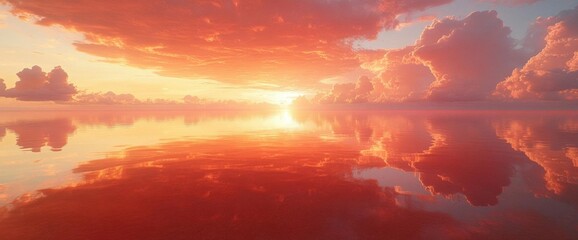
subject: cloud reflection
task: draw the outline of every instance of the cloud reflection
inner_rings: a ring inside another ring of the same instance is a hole
[[[547,175],[553,174],[569,182],[576,181],[576,168],[573,164],[577,149],[572,140],[577,137],[567,130],[576,132],[576,123],[566,116],[558,117],[565,122],[548,122],[543,125],[555,129],[548,129],[535,125],[519,129],[517,134],[531,134],[536,136],[520,136],[514,140],[505,137],[502,125],[525,123],[531,123],[530,115],[513,112],[494,113],[490,112],[454,112],[390,112],[387,116],[373,112],[349,113],[333,112],[324,114],[299,112],[295,118],[305,122],[316,122],[319,127],[327,123],[334,133],[356,137],[360,145],[362,156],[381,159],[382,165],[417,173],[422,184],[433,193],[449,197],[462,193],[473,206],[490,206],[498,204],[498,198],[505,187],[509,186],[516,166],[528,163],[528,156],[534,163],[529,150],[511,143],[523,143],[522,139],[530,142],[526,144],[534,146],[537,141],[544,146],[533,149],[543,157],[542,162],[556,162],[556,159],[567,159],[554,167],[539,163],[547,171]],[[558,152],[547,150],[550,148],[559,148]],[[550,136],[557,132],[561,133],[558,137]]]
[[[459,234],[456,221],[447,215],[409,207],[400,207],[395,199],[403,195],[390,188],[380,188],[375,181],[354,179],[350,174],[357,160],[358,152],[347,143],[322,141],[315,135],[287,135],[283,136],[255,137],[237,136],[205,141],[183,141],[154,146],[129,148],[118,156],[91,161],[78,167],[75,171],[84,174],[86,182],[73,187],[43,190],[43,198],[20,204],[0,222],[0,232],[12,239],[33,239],[37,238],[60,239],[184,239],[193,236],[198,239],[376,239],[391,236],[401,239],[411,239]],[[223,143],[228,147],[229,151],[222,152]]]
[[[0,230],[8,239],[131,239],[188,238],[192,236],[201,239],[379,239],[387,238],[408,239],[462,239],[539,238],[572,239],[578,235],[574,221],[578,213],[566,203],[576,204],[576,187],[571,180],[573,176],[572,154],[575,148],[576,118],[567,115],[540,117],[522,113],[406,112],[373,113],[363,112],[300,112],[293,115],[295,121],[302,125],[314,125],[312,129],[293,131],[272,129],[209,137],[184,137],[159,144],[128,147],[118,152],[108,152],[101,158],[82,162],[73,171],[84,179],[74,184],[42,190],[37,194],[26,194],[0,213]],[[404,191],[394,177],[385,188],[376,181],[359,178],[357,173],[367,169],[393,167],[414,175],[435,197]],[[553,176],[562,191],[548,190],[551,183],[536,181],[544,176]],[[167,119],[173,119],[170,114],[154,118],[160,129]],[[533,184],[541,184],[550,193],[540,196]],[[534,158],[532,153],[547,148],[542,158]],[[449,209],[439,208],[444,204],[450,204]],[[189,124],[202,124],[202,119]],[[521,192],[528,195],[512,196]],[[563,218],[556,211],[565,213]]]
[[[16,134],[16,145],[24,150],[34,152],[41,152],[43,147],[49,146],[51,151],[60,151],[67,145],[69,136],[75,133],[78,127],[105,127],[112,128],[122,126],[131,126],[140,121],[164,122],[183,119],[184,125],[194,125],[211,121],[221,120],[225,122],[231,122],[235,120],[245,120],[253,118],[257,118],[264,119],[274,117],[278,114],[274,111],[241,111],[237,112],[217,111],[195,111],[191,112],[173,111],[115,111],[117,110],[101,111],[75,111],[53,112],[11,112],[8,114],[0,116],[0,141],[8,132]]]
[[[578,116],[574,114],[569,116],[560,115],[551,117],[535,117],[528,119],[523,119],[509,118],[502,121],[497,121],[493,124],[498,135],[509,143],[513,149],[522,152],[533,162],[534,162],[544,169],[544,174],[543,178],[545,182],[548,194],[559,195],[573,204],[578,205],[578,140],[578,127]]]
[[[43,147],[49,146],[51,151],[61,151],[68,141],[68,136],[75,132],[76,128],[70,119],[62,118],[64,119],[57,119],[33,121],[19,121],[6,124],[2,126],[0,124],[0,137],[4,137],[6,129],[13,132],[17,135],[17,140],[16,144],[22,148],[20,149],[28,150],[34,152],[40,152]]]
[[[6,129],[5,127],[1,127],[0,125],[0,142],[6,134]]]
[[[488,121],[478,116],[463,116],[459,118],[452,116],[438,116],[427,120],[427,127],[430,133],[435,138],[431,147],[423,153],[417,156],[412,165],[416,171],[420,173],[422,183],[436,193],[447,195],[458,193],[464,194],[470,203],[476,206],[497,205],[498,197],[502,192],[504,187],[509,185],[514,172],[514,165],[524,160],[523,155],[511,149],[509,145],[497,138]]]

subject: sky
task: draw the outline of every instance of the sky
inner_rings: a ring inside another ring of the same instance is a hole
[[[0,63],[0,106],[44,106],[54,104],[86,104],[203,103],[262,102],[285,105],[295,102],[299,104],[417,103],[551,101],[574,103],[578,100],[578,1],[574,0],[262,0],[161,0],[148,1],[128,0],[107,1],[24,0],[0,0],[0,51],[3,59]]]

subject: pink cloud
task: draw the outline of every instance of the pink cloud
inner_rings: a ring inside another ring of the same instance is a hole
[[[373,89],[373,85],[368,77],[362,76],[364,77],[359,78],[356,83],[335,84],[329,93],[325,95],[320,97],[319,101],[323,103],[359,103],[368,102],[368,98],[370,93]]]
[[[232,83],[269,82],[303,86],[313,84],[324,78],[335,76],[358,67],[359,61],[352,47],[352,40],[362,38],[374,39],[380,30],[393,28],[398,24],[397,15],[451,2],[451,0],[415,0],[411,1],[391,0],[268,0],[260,1],[238,0],[221,0],[203,1],[191,0],[165,1],[141,1],[129,0],[107,1],[73,1],[57,0],[48,2],[41,0],[20,1],[16,0],[4,0],[11,5],[16,15],[32,15],[38,17],[38,25],[59,25],[84,33],[87,39],[76,44],[78,50],[112,60],[127,62],[131,65],[145,68],[156,69],[162,75],[182,77],[204,77]]]
[[[83,104],[103,104],[107,105],[114,104],[138,104],[143,103],[132,94],[117,94],[111,91],[104,93],[85,93],[79,94],[74,97],[74,103]]]
[[[538,32],[540,28],[545,29],[545,35],[543,43],[543,48],[534,56],[521,68],[516,68],[511,75],[497,86],[495,95],[502,98],[525,99],[575,100],[578,100],[578,62],[577,58],[578,50],[578,7],[571,10],[562,11],[558,16],[538,20],[541,24],[534,25]]]
[[[578,71],[578,51],[573,53],[575,54],[574,55],[572,59],[571,59],[567,62],[567,66],[569,71]]]
[[[363,65],[363,67],[375,73],[376,76],[370,78],[366,76],[361,77],[356,83],[335,84],[330,92],[323,94],[313,100],[313,103],[354,103],[371,102],[375,103],[412,101],[423,99],[425,91],[434,78],[429,68],[424,65],[411,56],[414,46],[402,49],[388,50],[382,56],[376,57],[369,57]],[[366,87],[362,89],[357,88],[361,84],[372,87]],[[302,105],[307,103],[304,99],[300,99]]]
[[[47,74],[38,66],[34,66],[31,68],[26,68],[17,74],[20,80],[15,83],[15,87],[7,89],[4,83],[0,80],[0,96],[11,98],[15,98],[22,101],[67,101],[71,100],[73,95],[77,93],[77,88],[73,85],[68,83],[68,74],[60,67],[55,67],[52,71]]]
[[[403,49],[388,51],[381,61],[384,68],[378,72],[378,76],[374,80],[374,84],[376,91],[373,93],[375,102],[398,102],[415,100],[419,100],[423,98],[428,87],[435,79],[429,68],[412,58],[411,54],[415,47],[408,47]]]
[[[475,12],[462,20],[447,18],[436,22],[426,29],[417,43],[414,56],[424,64],[429,67],[436,79],[429,87],[427,98],[436,101],[454,101],[483,100],[487,98],[495,88],[496,84],[510,74],[515,67],[522,64],[523,56],[521,52],[516,50],[514,42],[510,35],[510,29],[504,26],[502,21],[497,16],[497,11],[484,11],[482,12]]]
[[[203,99],[196,96],[187,95],[181,100],[176,100],[159,98],[153,99],[140,99],[131,94],[108,91],[104,93],[97,92],[95,93],[80,93],[74,96],[72,100],[65,103],[71,105],[74,109],[74,105],[81,106],[103,107],[108,108],[113,107],[113,108],[117,107],[121,109],[125,107],[130,107],[131,109],[150,110],[166,109],[177,110],[190,110],[195,109],[199,110],[204,109],[219,109],[223,110],[228,109],[245,109],[249,110],[258,109],[274,109],[280,107],[277,105],[266,103],[230,100],[221,100]]]
[[[377,75],[369,80],[373,86],[373,90],[360,99],[368,99],[361,102],[397,102],[427,100],[434,101],[461,101],[484,100],[488,98],[495,89],[496,84],[508,76],[515,67],[523,64],[524,58],[524,53],[516,48],[514,41],[510,36],[510,29],[505,27],[495,11],[484,11],[472,13],[462,20],[447,18],[437,21],[425,29],[415,45],[401,49],[389,50],[380,58],[367,59],[362,66]],[[357,102],[351,100],[359,97],[352,84],[338,84],[323,98],[325,103],[330,102],[346,103]]]
[[[521,5],[532,4],[543,0],[479,0],[477,1],[485,2],[489,2],[498,4],[513,5]]]

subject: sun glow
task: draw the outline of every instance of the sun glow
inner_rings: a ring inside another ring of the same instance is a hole
[[[270,94],[267,98],[269,102],[285,107],[287,107],[298,97],[305,94],[298,92],[289,91],[287,92],[275,92]]]

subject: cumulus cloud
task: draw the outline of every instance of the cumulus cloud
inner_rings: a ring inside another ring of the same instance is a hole
[[[524,52],[517,49],[514,41],[510,36],[510,29],[503,24],[502,20],[498,18],[496,11],[484,11],[472,13],[462,20],[449,17],[444,19],[435,21],[425,29],[415,45],[399,49],[387,50],[382,57],[366,59],[362,67],[376,74],[370,81],[373,87],[370,93],[362,92],[363,96],[357,96],[358,91],[350,84],[337,84],[333,88],[321,102],[360,102],[354,100],[359,98],[367,101],[362,102],[399,102],[424,100],[437,101],[461,101],[484,100],[491,96],[497,84],[510,74],[515,67],[522,65],[525,58]]]
[[[431,70],[436,79],[429,87],[427,97],[428,99],[446,101],[482,100],[489,96],[495,88],[496,84],[510,74],[515,67],[522,64],[523,58],[522,53],[516,50],[514,41],[510,36],[510,29],[504,26],[502,20],[498,18],[496,11],[473,12],[462,21],[448,18],[435,22],[423,32],[421,37],[418,41],[414,55]]]
[[[422,99],[429,85],[433,82],[435,78],[428,67],[417,61],[413,60],[411,54],[415,47],[408,47],[403,49],[387,51],[380,63],[385,68],[378,72],[378,76],[374,80],[374,84],[376,91],[373,93],[375,102],[398,102]]]
[[[400,49],[387,50],[377,57],[373,56],[368,58],[363,64],[363,68],[375,73],[374,77],[361,76],[356,83],[335,84],[332,89],[327,93],[319,95],[308,103],[358,103],[369,102],[373,103],[398,102],[417,100],[424,99],[425,91],[434,78],[429,68],[424,65],[413,57],[412,53],[415,47],[412,46]],[[306,105],[308,101],[301,97],[295,104]],[[362,89],[357,88],[361,85],[368,86]]]
[[[546,32],[543,43],[543,48],[534,56],[521,68],[516,68],[508,78],[497,86],[495,95],[503,98],[524,99],[574,100],[578,100],[578,7],[573,9],[564,11],[554,17],[538,20],[539,24],[535,24],[533,32]]]
[[[15,87],[6,89],[6,85],[0,80],[0,96],[11,98],[15,98],[22,101],[67,101],[71,100],[73,95],[77,93],[77,88],[73,85],[68,83],[68,74],[60,67],[55,67],[52,71],[47,74],[38,66],[34,66],[31,68],[26,68],[17,74],[20,80],[15,83]]]
[[[181,77],[204,77],[232,83],[268,82],[296,85],[313,84],[319,80],[339,74],[358,67],[359,63],[355,52],[352,48],[352,40],[363,38],[373,39],[383,29],[391,29],[398,25],[396,18],[399,14],[416,11],[451,2],[451,0],[415,0],[411,1],[391,0],[268,0],[261,1],[227,0],[199,1],[195,0],[155,1],[122,0],[116,1],[72,1],[58,0],[49,2],[40,0],[21,1],[17,0],[4,0],[11,5],[15,14],[37,16],[40,25],[59,25],[84,33],[87,39],[76,44],[78,50],[112,60],[122,61],[134,66],[158,70],[160,74]]]
[[[479,0],[477,1],[485,2],[489,2],[498,4],[513,5],[527,5],[532,4],[543,0]]]
[[[364,77],[359,78],[356,83],[335,84],[329,93],[321,97],[320,100],[323,103],[359,103],[368,102],[368,98],[370,93],[373,89],[373,85],[368,77],[362,76]]]

